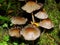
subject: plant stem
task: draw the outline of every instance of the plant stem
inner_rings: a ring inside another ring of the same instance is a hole
[[[59,45],[60,45],[60,42],[53,37],[47,33],[47,35],[49,38],[49,39],[53,40]]]
[[[46,29],[45,28],[41,35],[43,35],[45,33]]]

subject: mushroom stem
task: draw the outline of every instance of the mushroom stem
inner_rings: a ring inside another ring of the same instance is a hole
[[[33,44],[34,45],[34,39],[32,42]]]
[[[35,20],[32,12],[32,21],[34,24]]]
[[[34,1],[37,3],[37,0]]]

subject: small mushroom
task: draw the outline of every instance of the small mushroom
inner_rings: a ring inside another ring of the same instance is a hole
[[[33,1],[29,1],[21,8],[24,10],[28,13],[32,13],[32,12],[41,8],[43,6],[41,5],[40,5]]]
[[[35,14],[35,18],[36,17],[40,19],[47,19],[48,18],[48,14],[44,11],[39,11],[39,12]]]
[[[8,29],[10,30],[8,31],[10,36],[13,37],[17,37],[17,38],[21,37],[20,31],[22,30],[18,28],[10,28],[12,29]]]
[[[50,19],[46,19],[42,20],[39,24],[39,26],[44,27],[42,28],[50,29],[54,27],[54,25]]]
[[[27,22],[27,18],[21,17],[12,17],[11,20],[12,24],[14,24],[21,25],[26,23]]]
[[[22,29],[21,34],[24,38],[24,39],[29,41],[36,40],[40,35],[40,30],[36,27],[32,25],[30,25],[26,26],[26,27]]]

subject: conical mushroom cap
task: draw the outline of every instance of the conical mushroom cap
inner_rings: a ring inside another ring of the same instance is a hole
[[[9,29],[9,35],[12,37],[17,37],[17,38],[21,37],[20,31],[22,31],[18,28],[13,28]]]
[[[29,13],[30,13],[41,8],[42,6],[43,5],[38,5],[37,3],[32,1],[28,1],[22,8],[24,10]]]
[[[48,18],[48,14],[45,12],[39,11],[39,12],[35,14],[35,18],[36,17],[40,19],[47,19]]]
[[[40,30],[37,28],[33,26],[29,25],[30,26],[26,26],[23,30],[22,28],[21,35],[23,35],[24,39],[27,40],[36,40],[40,35]]]
[[[39,23],[39,26],[44,27],[42,28],[50,29],[54,27],[54,26],[51,20],[50,19],[46,19],[42,21]]]
[[[12,24],[16,24],[21,25],[26,23],[27,22],[27,18],[21,17],[12,17],[11,20]]]

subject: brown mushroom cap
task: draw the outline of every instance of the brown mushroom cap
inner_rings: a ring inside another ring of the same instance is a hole
[[[9,35],[12,37],[17,37],[17,38],[21,37],[20,31],[22,30],[18,28],[12,28],[10,29],[9,30]]]
[[[21,25],[26,23],[27,22],[27,18],[21,17],[12,17],[11,20],[12,24],[16,24]]]
[[[42,6],[43,5],[38,5],[37,3],[32,1],[28,1],[22,8],[24,10],[29,13],[30,13],[41,8]]]
[[[21,33],[23,36],[25,40],[36,40],[40,35],[40,30],[36,27],[29,25],[27,26],[23,29],[22,29]]]
[[[40,19],[47,19],[48,18],[48,14],[45,12],[39,11],[39,12],[35,14],[35,18],[36,17]]]
[[[54,25],[50,19],[46,19],[42,21],[39,23],[39,26],[44,27],[42,28],[50,29],[54,27]]]

